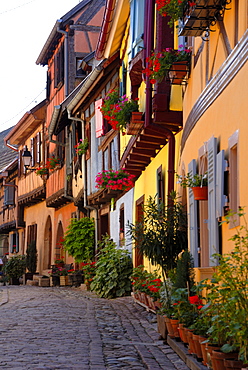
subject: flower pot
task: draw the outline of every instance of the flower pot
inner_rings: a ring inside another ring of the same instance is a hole
[[[187,338],[184,326],[184,324],[179,323],[179,327],[178,331],[179,329],[179,334],[182,341],[183,342],[186,344],[188,343],[188,339]]]
[[[148,307],[151,309],[155,311],[156,309],[155,303],[154,302],[153,297],[152,297],[148,295],[147,294],[147,299]]]
[[[202,362],[204,366],[207,366],[207,362],[208,360],[207,356],[206,343],[202,343],[207,340],[207,338],[199,336],[199,342],[201,347],[202,357],[203,358]]]
[[[209,187],[205,186],[200,187],[202,186],[198,187],[193,187],[191,188],[193,192],[194,196],[194,199],[197,200],[207,200],[208,198],[208,188]]]
[[[174,338],[174,331],[171,323],[170,318],[169,318],[166,316],[164,316],[167,329],[168,333],[168,335],[172,338]]]
[[[195,354],[196,356],[195,342],[194,344],[193,335],[193,330],[187,329],[187,334],[188,342],[189,346],[188,351],[190,354]]]
[[[160,334],[163,339],[166,339],[168,331],[167,330],[166,324],[165,321],[164,316],[162,315],[157,314],[157,329],[159,334]]]
[[[202,360],[203,358],[201,347],[199,340],[199,335],[193,334],[192,338],[194,342],[195,353],[197,357],[198,360]]]
[[[211,354],[211,359],[213,370],[226,370],[226,366],[224,364],[224,360],[227,359],[238,359],[238,353],[224,353],[220,351],[213,350]]]
[[[237,370],[244,369],[248,368],[248,364],[244,364],[243,361],[236,360],[230,359],[225,359],[224,361],[224,365],[226,370]]]
[[[60,285],[63,286],[67,286],[68,284],[68,276],[60,276]]]
[[[50,279],[48,276],[47,278],[42,277],[38,279],[40,280],[39,281],[38,285],[42,287],[49,287],[50,285]]]
[[[143,126],[144,122],[142,119],[143,112],[132,112],[132,117],[130,121],[130,122],[127,123],[126,128],[126,133],[129,135],[137,135]]]
[[[140,293],[141,303],[142,303],[147,306],[148,306],[147,296],[146,293],[142,292]]]
[[[20,285],[20,283],[19,278],[13,277],[11,277],[10,280],[10,285]]]
[[[170,319],[171,324],[173,329],[174,335],[174,337],[179,339],[180,337],[178,328],[179,322],[179,320],[175,319]]]
[[[59,286],[60,284],[60,277],[56,275],[52,276],[50,276],[50,286]]]
[[[220,350],[220,346],[214,345],[208,343],[206,344],[207,360],[207,366],[211,368],[212,368],[212,352],[215,350]]]
[[[180,62],[175,62],[173,63],[169,72],[169,76],[171,84],[180,85],[181,85],[187,74],[189,70],[188,63],[189,65],[188,61],[178,61]]]

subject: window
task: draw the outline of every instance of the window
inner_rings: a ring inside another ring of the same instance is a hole
[[[10,253],[18,253],[19,251],[19,236],[18,232],[15,232],[10,235]]]
[[[120,246],[124,246],[125,244],[125,229],[124,212],[124,204],[121,204],[120,208],[119,225],[119,244]]]
[[[130,40],[129,53],[128,51],[129,57],[129,61],[133,58],[134,58],[136,54],[144,48],[143,35],[144,37],[144,19],[145,1],[143,0],[131,0],[130,3],[130,36],[131,34]]]
[[[59,87],[59,84],[63,84],[64,80],[64,45],[62,45],[59,50],[57,54],[56,53],[55,58],[54,69],[55,67],[54,73],[55,77],[54,84],[54,88]]]
[[[15,204],[15,183],[13,182],[9,183],[4,185],[4,206],[13,205]]]
[[[27,247],[31,242],[35,241],[36,243],[37,237],[37,224],[31,224],[33,225],[29,225],[27,229]]]

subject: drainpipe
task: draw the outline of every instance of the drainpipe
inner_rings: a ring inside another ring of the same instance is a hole
[[[174,189],[174,176],[175,154],[175,138],[172,132],[168,129],[157,124],[152,123],[152,88],[149,77],[146,75],[146,101],[145,122],[145,126],[154,131],[160,133],[167,138],[169,142],[168,146],[168,189],[167,194],[168,200],[170,194]],[[148,0],[147,3],[146,15],[147,23],[147,31],[145,35],[145,54],[146,58],[150,55],[150,51],[154,49],[154,10],[155,12],[154,0]]]
[[[65,97],[69,96],[68,95],[68,90],[69,92],[68,85],[68,77],[69,73],[68,68],[68,32],[61,29],[60,30],[60,26],[62,23],[63,22],[62,19],[60,19],[56,22],[58,22],[57,32],[64,34],[65,38],[64,45],[64,67],[65,75],[64,79],[65,87]]]
[[[98,212],[98,208],[96,207],[91,206],[87,205],[87,185],[86,166],[86,156],[84,153],[82,157],[83,167],[83,173],[84,193],[84,208],[88,210],[92,210],[95,211],[95,251],[97,251],[98,237],[98,225],[99,219]],[[80,118],[71,116],[71,111],[67,109],[68,115],[68,119],[69,119],[73,121],[81,122],[82,124],[82,140],[86,139],[85,138],[84,134],[85,130],[85,126],[84,122],[85,121]]]
[[[8,143],[8,141],[4,139],[5,146],[6,146],[11,149],[18,152],[18,148],[15,147]]]
[[[61,109],[61,107],[60,105],[56,105],[55,107],[54,105],[54,110],[52,116],[50,124],[48,128],[49,141],[58,145],[63,146],[67,146],[67,144],[65,144],[56,140],[54,140],[52,139],[53,133],[57,120],[58,117]]]

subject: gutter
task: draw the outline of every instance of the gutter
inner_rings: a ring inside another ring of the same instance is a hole
[[[80,100],[81,100],[84,95],[87,95],[88,90],[91,88],[92,84],[93,84],[100,73],[104,68],[104,64],[106,60],[105,58],[103,61],[99,63],[87,77],[86,81],[84,82],[82,86],[78,92],[67,105],[67,111],[72,112],[72,111]]]
[[[58,145],[66,147],[68,145],[56,140],[53,140],[52,138],[54,129],[57,122],[58,117],[60,113],[61,107],[61,105],[56,105],[58,106],[54,106],[54,108],[50,124],[48,128],[49,141]]]
[[[103,58],[106,45],[110,31],[112,22],[113,20],[114,13],[116,2],[116,0],[107,0],[106,3],[101,29],[95,53],[95,57],[97,60],[101,60]]]

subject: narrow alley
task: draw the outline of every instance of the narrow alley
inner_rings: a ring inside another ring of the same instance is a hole
[[[47,369],[88,370],[117,369],[138,370],[145,369],[184,370],[189,369],[169,346],[163,343],[156,330],[155,315],[148,312],[142,307],[133,303],[131,296],[112,300],[98,298],[91,292],[83,291],[77,288],[45,288],[33,286],[12,286],[2,287],[0,291],[1,317],[0,323],[1,341],[1,348],[0,367],[5,369]]]

